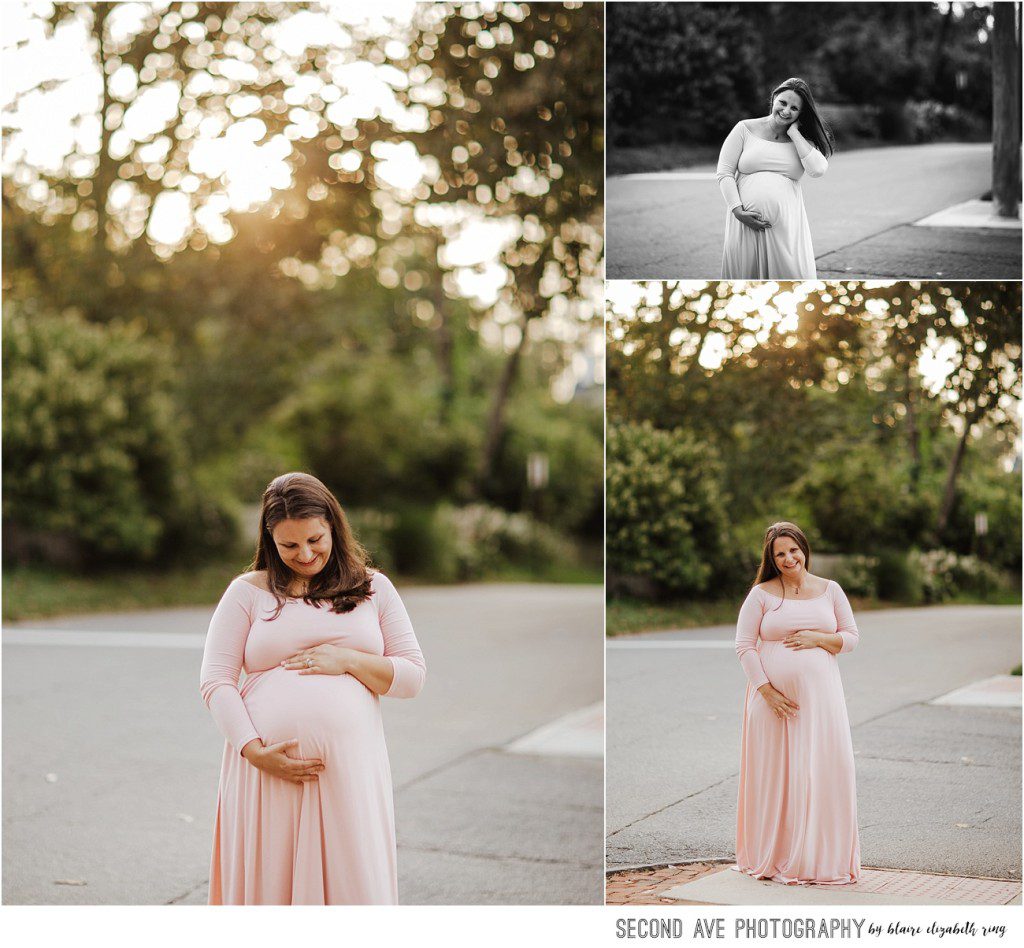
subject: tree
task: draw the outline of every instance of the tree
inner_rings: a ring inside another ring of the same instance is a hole
[[[927,546],[956,540],[949,519],[963,493],[959,478],[976,440],[1002,445],[1004,458],[1014,452],[1019,420],[1021,332],[1019,283],[912,283],[868,284],[839,280],[823,284],[641,284],[631,296],[611,290],[608,332],[608,415],[610,424],[649,422],[660,428],[679,427],[713,447],[721,462],[723,494],[742,522],[796,510],[806,514],[822,539],[838,547],[871,536]],[[1005,469],[990,461],[982,469],[991,483],[1006,481]],[[835,507],[850,495],[849,510],[841,517]],[[977,468],[972,474],[972,494],[979,495]],[[897,534],[882,529],[883,521],[893,524]]]
[[[602,10],[597,4],[418,4],[410,21],[361,22],[379,15],[331,5],[279,3],[69,4],[55,6],[48,31],[79,29],[89,38],[98,90],[82,124],[98,129],[94,139],[78,135],[58,173],[44,172],[10,147],[15,170],[4,181],[6,288],[41,298],[58,311],[72,306],[96,322],[128,316],[173,341],[180,358],[183,398],[202,421],[193,430],[201,455],[224,449],[241,436],[246,410],[257,415],[299,374],[308,373],[309,350],[422,347],[435,353],[445,383],[437,417],[451,421],[471,379],[462,366],[468,350],[501,344],[509,356],[490,378],[491,410],[475,464],[478,492],[485,492],[507,433],[507,411],[529,340],[561,343],[549,372],[557,373],[601,309]],[[276,183],[268,193],[231,184],[240,168],[219,166],[211,155],[228,140],[243,140],[256,166],[265,159]],[[509,231],[494,260],[465,264],[450,259],[453,244],[481,222]],[[493,299],[478,301],[459,282],[484,265],[502,281]],[[181,211],[181,235],[158,237],[159,210],[171,200]],[[397,181],[389,164],[396,156],[421,170],[417,180]],[[163,94],[169,104],[161,121],[140,126],[132,114],[156,115],[152,103]],[[317,30],[297,43],[287,35],[303,17],[316,17]],[[246,376],[256,382],[254,401],[237,397]],[[24,93],[44,109],[49,87]],[[17,129],[8,123],[7,144],[17,141]],[[360,91],[370,75],[372,96]]]
[[[980,4],[885,4],[858,2],[809,2],[797,9],[786,3],[621,3],[608,4],[608,117],[611,148],[675,142],[718,145],[738,118],[764,113],[767,95],[775,84],[796,73],[808,80],[820,104],[853,106],[863,117],[848,130],[851,137],[864,131],[896,137],[909,135],[904,114],[907,102],[937,103],[959,133],[979,137],[986,132],[991,112],[991,56],[986,46],[993,7]],[[847,130],[839,126],[840,144]]]
[[[438,121],[412,141],[437,161],[440,171],[435,189],[455,202],[470,202],[489,219],[518,221],[515,238],[501,252],[501,262],[510,272],[495,308],[500,320],[513,328],[514,341],[496,384],[477,471],[477,491],[487,490],[505,431],[507,407],[533,327],[545,316],[586,323],[597,318],[601,291],[603,142],[603,16],[599,4],[538,5],[527,18],[517,4],[498,4],[492,12],[473,5],[445,6],[443,22],[428,5],[422,9],[435,26],[423,27],[409,55],[427,60],[444,85],[446,102]]]

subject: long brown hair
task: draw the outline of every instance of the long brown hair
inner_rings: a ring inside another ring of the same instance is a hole
[[[281,475],[271,481],[263,494],[256,551],[250,570],[266,570],[269,591],[277,598],[277,609],[272,619],[279,615],[288,597],[288,589],[294,575],[281,559],[272,535],[273,527],[287,519],[320,518],[330,526],[333,547],[324,568],[310,579],[303,601],[318,606],[325,601],[331,603],[331,612],[346,613],[371,596],[371,578],[368,553],[355,538],[345,514],[336,498],[321,481],[309,474],[293,472]]]
[[[805,556],[804,568],[809,572],[811,557],[809,544],[805,534],[798,526],[791,522],[781,521],[768,526],[765,534],[761,560],[753,586],[766,582],[781,575],[774,558],[774,542],[781,537],[788,537],[795,541]],[[785,585],[780,578],[783,594],[782,598],[785,599]]]
[[[801,133],[827,158],[831,156],[834,150],[834,136],[830,127],[821,117],[807,81],[797,76],[785,80],[772,91],[769,102],[769,111],[773,108],[775,96],[784,91],[793,91],[801,97],[803,104],[797,120],[797,125]]]

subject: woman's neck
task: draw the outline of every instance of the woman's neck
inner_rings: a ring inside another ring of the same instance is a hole
[[[780,125],[776,123],[774,113],[766,117],[766,130],[777,140],[782,140],[788,137],[788,126],[784,125]]]
[[[808,575],[806,571],[802,571],[798,578],[791,578],[779,576],[780,582],[784,589],[789,590],[795,593],[799,593],[803,588],[807,581]]]

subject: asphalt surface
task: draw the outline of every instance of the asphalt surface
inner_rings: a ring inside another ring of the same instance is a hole
[[[1021,710],[935,706],[926,703],[960,686],[1008,671],[1021,660],[1021,612],[1019,607],[953,606],[868,612],[856,616],[861,633],[859,649],[840,658],[857,762],[858,804],[863,863],[867,866],[1019,879],[1021,866]],[[741,718],[745,680],[732,647],[733,627],[722,627],[612,639],[607,657],[607,859],[609,868],[734,857],[735,813]],[[663,647],[675,641],[692,647]]]
[[[427,685],[415,700],[382,699],[396,796],[400,900],[405,904],[594,904],[603,901],[603,769],[601,759],[505,753],[504,745],[540,726],[601,700],[603,689],[603,592],[599,586],[497,585],[401,589],[428,663]],[[212,607],[105,615],[7,626],[3,651],[3,900],[5,904],[205,904],[213,820],[223,741],[197,693],[201,648]],[[32,629],[70,629],[81,645],[12,644],[29,638]],[[120,635],[110,646],[96,629]]]
[[[991,146],[987,144],[936,144],[877,148],[835,153],[826,174],[818,179],[804,178],[802,184],[819,277],[985,279],[1019,279],[1021,270],[1021,231],[907,226],[942,209],[982,195],[991,187]],[[609,279],[719,279],[726,209],[714,177],[714,166],[708,163],[677,173],[612,177],[607,182],[607,273]]]

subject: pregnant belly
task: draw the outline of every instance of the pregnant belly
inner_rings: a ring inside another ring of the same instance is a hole
[[[300,675],[294,670],[275,668],[263,673],[243,689],[243,700],[253,723],[265,744],[294,739],[299,739],[298,750],[289,750],[290,756],[319,757],[329,766],[332,759],[362,752],[383,743],[383,734],[378,697],[351,675]]]
[[[780,220],[785,210],[793,204],[795,183],[789,178],[776,172],[756,172],[742,177],[738,185],[740,197],[745,207],[758,211],[770,222],[775,222]]]
[[[781,641],[765,641],[762,645],[760,654],[763,668],[772,685],[788,697],[793,698],[799,704],[800,696],[813,694],[823,686],[828,687],[838,675],[838,668],[835,657],[820,648],[796,650],[785,647]]]

